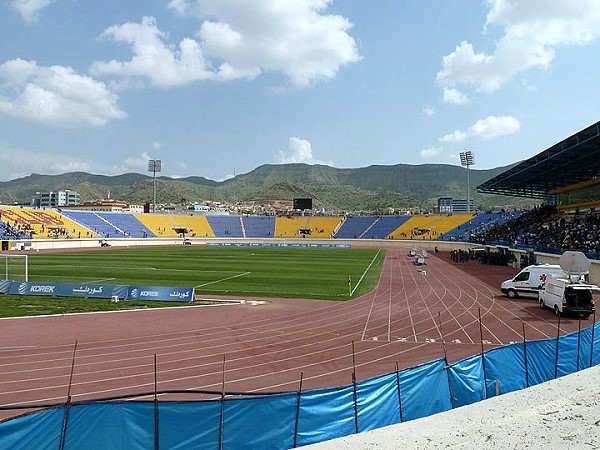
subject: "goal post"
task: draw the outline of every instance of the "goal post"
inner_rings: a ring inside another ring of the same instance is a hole
[[[28,281],[28,255],[8,255],[0,254],[0,280],[23,281]]]

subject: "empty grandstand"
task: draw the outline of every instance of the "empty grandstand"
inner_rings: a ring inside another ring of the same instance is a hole
[[[306,229],[307,225],[307,218],[303,217],[281,217],[276,221],[275,228],[275,236],[284,238],[291,237],[301,237],[301,230]]]
[[[309,218],[306,224],[306,227],[309,231],[310,236],[314,238],[330,238],[334,236],[335,231],[339,226],[342,220],[340,217],[332,217],[314,216]]]
[[[413,216],[392,233],[389,236],[395,239],[436,239],[443,235],[443,234],[460,226],[473,217],[473,214],[458,214],[454,215],[435,215]]]
[[[159,237],[175,237],[180,236],[177,229],[187,229],[190,237],[214,237],[214,234],[205,217],[203,216],[198,216],[162,214],[136,214],[135,217],[147,228],[152,231],[153,235]]]
[[[343,222],[337,231],[335,235],[336,238],[347,239],[356,239],[363,235],[366,231],[373,224],[377,217],[373,216],[348,216]]]
[[[216,237],[244,237],[244,234],[242,226],[242,220],[240,216],[220,215],[213,216],[207,216],[208,222]]]
[[[151,231],[136,219],[134,215],[127,213],[118,213],[71,210],[64,210],[63,214],[90,230],[99,235],[106,238],[115,237],[145,237],[154,236]]]
[[[245,236],[249,238],[266,238],[273,237],[275,233],[275,216],[242,216],[242,223]]]
[[[410,216],[379,216],[360,236],[360,238],[373,239],[387,239],[389,235],[393,232],[410,218]]]

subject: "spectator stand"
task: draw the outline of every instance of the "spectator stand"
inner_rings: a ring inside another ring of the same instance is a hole
[[[378,220],[378,216],[347,216],[335,234],[334,238],[345,239],[357,239],[361,236]]]
[[[519,217],[508,220],[501,224],[474,234],[470,241],[488,245],[499,245],[524,250],[529,249],[544,253],[561,254],[565,251],[570,250],[583,252],[589,259],[600,259],[600,214],[591,212],[583,214],[565,215],[559,215],[554,206],[543,205],[524,212]]]
[[[275,216],[242,216],[241,218],[243,225],[244,233],[247,238],[270,238],[274,236],[275,228]]]
[[[241,218],[239,215],[210,215],[206,217],[216,237],[244,237]]]
[[[374,239],[385,239],[410,218],[410,216],[403,215],[399,216],[380,216],[359,238]]]

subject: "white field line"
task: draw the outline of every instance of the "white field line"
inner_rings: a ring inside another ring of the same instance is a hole
[[[361,283],[367,273],[378,256],[381,250],[382,249],[378,249],[377,253],[374,256],[370,263],[366,268],[360,278],[356,285],[353,288],[350,294],[350,296],[352,296],[357,288]]]
[[[90,280],[89,282],[86,282],[90,284],[95,284],[108,281],[113,281],[117,278],[112,277],[111,278],[107,278],[94,280]]]
[[[187,269],[165,268],[161,268],[153,266],[119,266],[118,269],[123,269],[135,271],[144,270],[148,270],[166,272],[198,272],[194,269]],[[96,269],[98,266],[86,265],[66,265],[53,265],[54,268],[84,268]],[[203,273],[222,273],[225,271],[215,271],[207,270]],[[50,275],[45,278],[58,278],[61,276]]]
[[[238,274],[228,277],[224,278],[214,281],[206,283],[205,283],[195,286],[195,288],[203,287],[209,285],[219,283],[228,280],[244,276],[245,276],[252,273],[250,272],[246,272]]]

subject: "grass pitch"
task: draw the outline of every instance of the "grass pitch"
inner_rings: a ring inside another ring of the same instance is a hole
[[[207,297],[214,295],[345,300],[364,294],[373,288],[378,280],[385,253],[380,249],[268,247],[163,246],[159,247],[105,249],[100,251],[77,251],[65,253],[50,253],[29,255],[29,280],[58,282],[195,287],[197,294]]]

